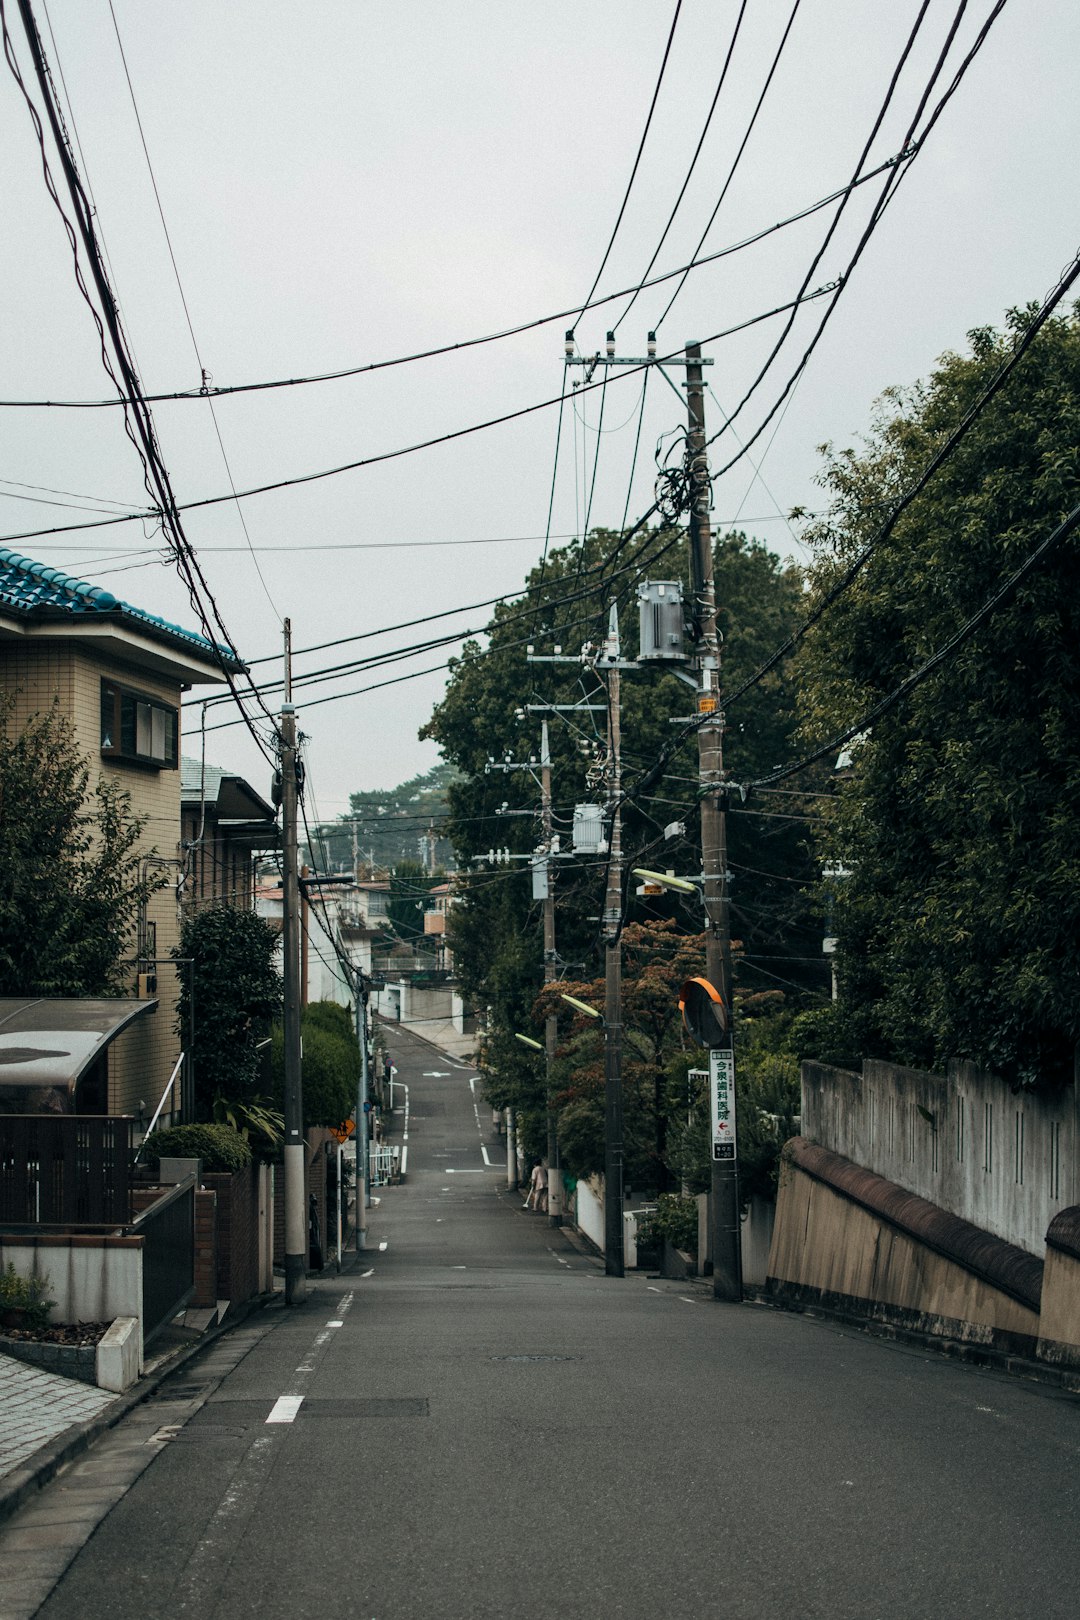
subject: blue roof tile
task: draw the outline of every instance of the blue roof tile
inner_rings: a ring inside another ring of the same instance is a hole
[[[206,638],[120,600],[107,590],[76,579],[59,570],[0,547],[0,604],[28,617],[43,609],[65,612],[80,618],[101,613],[117,614],[161,637],[226,660],[231,665],[236,665],[235,655],[227,648],[211,644]]]

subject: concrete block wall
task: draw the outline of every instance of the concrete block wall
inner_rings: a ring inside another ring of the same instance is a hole
[[[121,1316],[142,1317],[142,1238],[137,1236],[109,1236],[102,1234],[0,1234],[0,1268],[12,1263],[20,1276],[48,1275],[48,1295],[57,1302],[51,1318],[57,1322],[110,1321]]]
[[[802,1064],[802,1131],[809,1139],[982,1228],[1041,1257],[1049,1224],[1060,1211],[1080,1202],[1080,1134],[1076,1085],[1053,1098],[1013,1092],[1006,1083],[965,1063],[953,1064],[945,1077],[867,1059],[860,1074],[810,1062]]]

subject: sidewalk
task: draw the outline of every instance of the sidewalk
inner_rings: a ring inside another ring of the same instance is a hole
[[[120,1397],[114,1394],[71,1378],[37,1369],[0,1352],[0,1483],[21,1464],[65,1432],[99,1416]]]
[[[0,1522],[5,1520],[67,1464],[147,1398],[167,1376],[250,1316],[268,1300],[257,1297],[246,1310],[222,1324],[208,1326],[206,1330],[173,1325],[158,1335],[139,1380],[120,1396],[65,1376],[44,1371],[0,1352]]]

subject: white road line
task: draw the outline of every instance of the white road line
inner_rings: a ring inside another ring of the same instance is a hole
[[[698,1302],[693,1299],[689,1298],[685,1296],[678,1296],[680,1301],[688,1304],[693,1305]]]
[[[663,1292],[657,1288],[648,1285],[648,1290],[655,1293],[660,1294]]]
[[[303,1401],[304,1396],[280,1396],[266,1419],[266,1424],[277,1423],[292,1423]]]
[[[364,1279],[369,1278],[374,1275],[374,1268],[371,1268],[361,1274],[363,1280]]]
[[[334,1320],[329,1320],[326,1324],[327,1328],[338,1328],[343,1326],[344,1324],[343,1320],[338,1319]]]
[[[387,1240],[384,1240],[379,1243],[379,1248],[380,1252],[384,1252],[388,1249],[388,1244]]]
[[[407,1172],[407,1162],[408,1148],[406,1144],[402,1150],[400,1165],[400,1175],[405,1176]]]
[[[468,1082],[472,1094],[475,1098],[475,1088],[477,1080],[477,1076],[471,1075]]]
[[[451,1174],[484,1174],[483,1168],[458,1168],[446,1167],[444,1173]]]

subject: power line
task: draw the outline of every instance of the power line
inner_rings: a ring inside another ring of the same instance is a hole
[[[194,353],[202,376],[206,377],[207,373],[198,344],[159,190],[116,16],[113,0],[108,0],[110,14],[143,152],[166,244]],[[212,399],[206,397],[223,463],[236,506],[237,514],[262,587],[271,608],[280,622],[282,617],[272,597],[254,551],[244,514],[236,494],[235,483],[217,415]]]
[[[621,205],[600,265],[588,294],[574,321],[575,325],[591,302],[606,266],[627,207],[656,107],[665,73],[681,9],[682,0],[677,0],[659,72],[645,124]]]
[[[387,451],[314,472],[277,480],[238,491],[184,502],[172,501],[169,511],[170,522],[181,513],[204,509],[237,499],[242,499],[317,482],[433,448],[521,419],[560,404],[563,397],[559,394],[470,425]],[[162,515],[156,510],[149,513],[27,531],[0,537],[0,544],[134,521],[136,516],[156,517]],[[706,337],[703,343],[715,343],[790,311],[795,306],[787,302]],[[639,374],[655,363],[650,360],[621,372],[620,379]],[[832,289],[825,287],[802,295],[798,302],[809,303]],[[606,386],[605,382],[581,384],[579,394]],[[683,351],[677,350],[660,357],[661,362],[674,358]]]
[[[739,165],[776,72],[802,0],[795,0],[790,15],[741,143],[736,153],[716,203],[699,241],[693,257],[697,257],[712,227]],[[687,278],[688,269],[682,272],[676,286],[658,320],[654,329],[658,330],[681,292]]]
[[[642,284],[646,282],[657,260],[670,231],[694,172],[719,101],[742,25],[749,0],[742,0],[719,78],[702,130],[685,176],[664,228],[643,275]],[[636,302],[641,288],[635,290],[626,306],[614,322],[612,330],[616,332]]]
[[[6,60],[27,108],[37,139],[47,191],[61,218],[72,252],[76,283],[94,321],[99,338],[103,367],[119,393],[132,402],[123,406],[124,429],[142,465],[147,494],[158,507],[178,572],[187,588],[189,600],[253,739],[268,759],[273,758],[255,724],[245,710],[236,685],[236,672],[244,669],[192,548],[184,532],[170,480],[159,450],[153,422],[120,321],[119,310],[107,277],[91,208],[74,159],[30,0],[17,0],[45,108],[101,306],[100,314],[91,298],[81,271],[76,231],[60,201],[48,159],[42,122],[23,78],[9,32],[4,0],[0,0],[0,22]],[[122,389],[110,356],[110,344],[123,380]],[[224,647],[215,640],[217,632],[224,638]]]
[[[197,401],[207,397],[218,398],[234,394],[285,389],[337,381],[435,358],[508,339],[574,317],[577,305],[495,332],[383,360],[322,373],[229,385],[216,385],[204,381],[198,389],[168,391],[141,395],[146,403]],[[745,238],[643,282],[593,300],[585,308],[596,308],[658,285],[742,251],[832,205],[849,187],[843,187]],[[23,409],[110,409],[133,403],[120,392],[118,397],[92,400],[62,400],[40,399],[0,400],[0,408]],[[901,152],[859,178],[856,185],[866,184],[892,165],[906,161]]]

